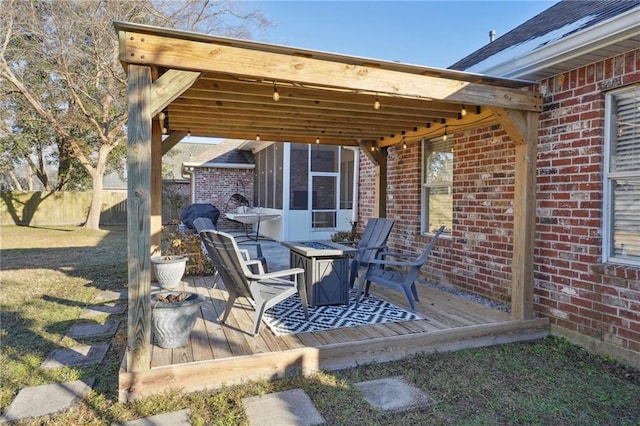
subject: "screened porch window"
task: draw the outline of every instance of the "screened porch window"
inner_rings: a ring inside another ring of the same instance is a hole
[[[621,90],[606,95],[604,186],[604,208],[603,261],[640,266],[640,85]]]
[[[421,233],[427,233],[436,232],[434,231],[444,224],[446,232],[452,232],[453,210],[452,184],[453,180],[453,162],[452,141],[437,140],[423,141],[422,152],[422,192]]]

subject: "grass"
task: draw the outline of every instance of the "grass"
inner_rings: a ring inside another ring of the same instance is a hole
[[[91,231],[70,227],[44,228],[2,227],[1,293],[0,411],[5,412],[16,394],[24,387],[94,377],[96,381],[90,397],[77,408],[54,416],[18,423],[42,425],[105,425],[189,407],[193,425],[246,425],[241,399],[245,397],[296,388],[304,389],[329,424],[334,425],[485,425],[489,424],[556,425],[640,425],[640,372],[607,359],[592,355],[562,339],[551,337],[537,342],[504,345],[456,352],[414,356],[399,362],[366,365],[340,372],[320,372],[308,377],[294,377],[274,382],[260,381],[209,392],[190,393],[169,392],[128,403],[117,403],[117,372],[126,346],[126,313],[116,316],[122,323],[102,365],[40,371],[39,366],[53,349],[92,342],[72,340],[64,335],[88,305],[95,304],[95,296],[103,290],[121,290],[126,288],[126,232],[122,229]],[[426,392],[435,401],[426,409],[402,413],[381,413],[369,407],[353,384],[360,381],[402,375]]]

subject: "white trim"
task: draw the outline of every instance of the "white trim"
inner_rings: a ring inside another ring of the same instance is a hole
[[[518,78],[542,70],[546,69],[558,64],[606,47],[640,34],[640,8],[635,8],[627,12],[566,37],[560,39],[541,48],[527,52],[518,57],[513,57],[506,61],[485,69],[475,69],[475,65],[468,68],[482,74],[499,76],[509,78]]]
[[[255,164],[226,163],[188,163],[186,162],[182,164],[183,168],[187,167],[202,168],[212,168],[233,169],[255,169]]]

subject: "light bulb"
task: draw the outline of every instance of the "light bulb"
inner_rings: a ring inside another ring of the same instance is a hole
[[[448,136],[445,130],[445,134],[444,132],[442,140],[445,141],[448,139]]]
[[[277,85],[275,81],[274,80],[273,91],[273,99],[274,101],[278,101],[280,98],[280,96],[277,89]]]
[[[256,141],[260,141],[260,136],[258,133],[256,136]]]
[[[403,140],[402,150],[403,149],[407,149],[407,145],[405,140]]]
[[[320,141],[319,138],[316,138],[316,142],[315,140],[316,144],[319,144]]]
[[[376,97],[376,99],[373,106],[375,110],[379,110],[381,107],[381,105],[378,99]]]
[[[190,130],[188,130],[187,135],[187,137],[191,137],[191,133]]]
[[[467,111],[464,105],[463,105],[461,110],[460,113],[461,117],[465,117],[467,115]]]

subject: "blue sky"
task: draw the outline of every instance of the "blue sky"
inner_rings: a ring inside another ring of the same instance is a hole
[[[254,2],[274,24],[262,34],[254,36],[256,40],[283,45],[370,58],[402,62],[433,67],[446,68],[489,42],[489,30],[495,30],[497,38],[555,4],[558,0],[462,1],[299,1],[268,1]]]

